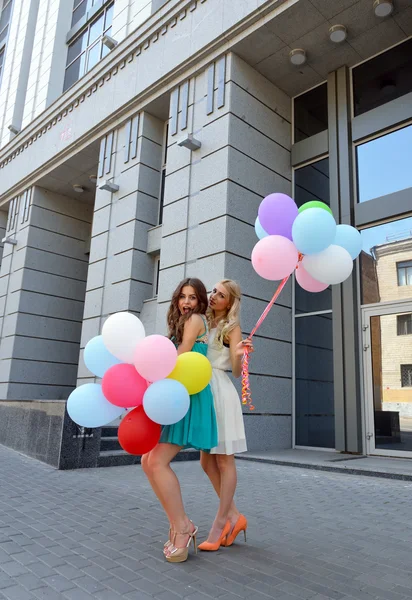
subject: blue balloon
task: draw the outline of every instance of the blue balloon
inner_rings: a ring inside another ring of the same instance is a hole
[[[256,234],[259,239],[263,239],[263,238],[268,236],[269,235],[263,228],[260,223],[259,218],[260,217],[257,217],[255,223],[255,230]]]
[[[356,229],[349,225],[343,224],[336,227],[336,234],[334,239],[333,244],[340,246],[347,250],[351,256],[353,260],[357,258],[361,252],[362,246],[362,240],[360,232]]]
[[[67,402],[67,411],[71,419],[80,426],[90,428],[101,427],[111,422],[119,417],[124,412],[124,408],[113,405],[107,400],[103,394],[101,385],[94,383],[87,383],[76,388],[70,395]]]
[[[100,335],[91,339],[87,344],[84,351],[84,362],[89,371],[98,377],[102,378],[107,370],[114,365],[121,364],[122,361],[113,356],[106,348],[103,342],[103,337]]]
[[[144,394],[143,403],[143,407],[145,412],[150,419],[156,423],[163,425],[169,425],[174,424],[183,419],[189,409],[190,403],[190,396],[184,385],[175,380],[169,379],[163,379],[151,384]]]
[[[327,211],[321,208],[310,208],[297,215],[292,227],[292,237],[296,247],[302,254],[309,255],[318,253],[325,249],[332,244],[336,233],[336,223],[334,217]]]

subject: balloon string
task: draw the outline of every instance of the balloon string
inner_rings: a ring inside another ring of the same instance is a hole
[[[254,408],[251,395],[249,377],[249,349],[245,347],[242,362],[242,371],[241,375],[242,385],[242,404],[247,405],[251,412]],[[255,325],[247,339],[252,339],[252,338],[263,322],[285,286],[290,276],[286,276],[279,285],[274,295]]]

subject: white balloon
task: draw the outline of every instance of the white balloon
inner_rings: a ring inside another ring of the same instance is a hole
[[[318,254],[307,255],[303,257],[302,264],[304,268],[313,278],[322,283],[327,284],[337,284],[341,283],[349,277],[353,268],[353,261],[348,251],[340,246],[335,245],[331,245],[327,248]]]
[[[124,312],[120,312],[110,316],[103,325],[102,332],[103,342],[107,349],[112,355],[126,363],[133,364],[135,351],[137,345],[145,336],[145,330],[143,325],[139,318],[130,313]]]

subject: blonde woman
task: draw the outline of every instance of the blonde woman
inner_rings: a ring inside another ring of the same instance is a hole
[[[248,339],[242,340],[240,324],[240,308],[241,290],[237,283],[226,278],[215,285],[209,299],[209,307],[207,313],[209,328],[208,351],[207,355],[213,368],[211,384],[218,428],[218,445],[207,452],[201,452],[201,464],[220,499],[218,510],[207,540],[199,545],[199,549],[207,551],[217,551],[221,545],[230,546],[242,530],[246,539],[247,520],[237,509],[233,500],[237,483],[237,474],[234,454],[246,451],[247,449],[241,403],[237,392],[226,371],[231,370],[234,377],[238,378],[241,374],[243,352],[246,345],[253,352],[252,342]]]

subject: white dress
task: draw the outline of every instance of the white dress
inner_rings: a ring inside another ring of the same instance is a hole
[[[213,328],[209,334],[207,356],[212,366],[212,378],[210,383],[213,395],[217,422],[218,436],[218,446],[210,450],[210,454],[220,454],[231,455],[238,453],[245,452],[247,449],[244,424],[241,403],[237,391],[229,377],[225,371],[231,370],[230,349],[224,345],[221,349],[214,343],[217,329]]]

